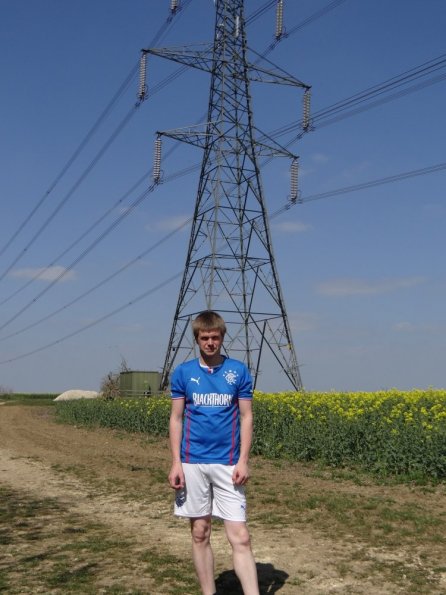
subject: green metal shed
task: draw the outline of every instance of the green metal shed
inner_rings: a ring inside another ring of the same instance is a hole
[[[140,397],[149,396],[160,392],[161,373],[154,371],[128,371],[120,373],[120,391],[121,397],[126,397],[133,396]]]

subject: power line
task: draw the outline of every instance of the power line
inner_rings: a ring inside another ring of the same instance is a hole
[[[405,84],[410,81],[418,79],[439,69],[444,68],[446,60],[446,54],[442,54],[417,66],[413,67],[382,82],[365,89],[365,90],[358,92],[350,97],[339,101],[324,109],[320,112],[313,114],[317,117],[328,115],[332,111],[336,111],[340,108],[344,109],[351,103],[355,103],[384,92],[390,88],[394,88]]]
[[[341,195],[375,186],[387,184],[418,176],[426,175],[446,169],[446,162],[419,169],[413,170],[351,186],[345,187],[322,193],[314,194],[303,198],[297,203],[288,203],[270,215],[270,219],[274,218],[287,211],[294,205]],[[159,290],[181,276],[184,272],[180,271],[159,284],[142,293],[125,304],[108,313],[96,320],[56,340],[30,351],[9,359],[0,361],[0,365],[13,362],[35,354],[42,351],[59,344],[95,326],[108,319]],[[153,249],[165,241],[191,221],[190,219],[175,230],[166,236],[150,249]],[[90,293],[107,282],[107,281],[121,272],[120,271],[106,279],[93,288],[89,291],[75,299],[73,303]],[[18,334],[48,319],[66,308],[62,307],[58,311],[30,326],[14,334]],[[141,255],[121,269],[123,270],[138,260]]]
[[[364,106],[362,106],[344,113],[340,109],[338,114],[330,119],[325,116],[326,119],[320,118],[321,122],[318,124],[318,128],[324,127],[338,122],[345,118],[353,116],[373,108],[403,97],[412,93],[426,88],[433,85],[441,82],[446,79],[446,73],[432,78],[392,94],[386,97],[383,97]]]
[[[335,105],[342,110],[345,105],[353,105],[352,98],[357,98],[361,103],[367,94],[372,97],[372,91],[377,90],[380,94],[384,88],[391,89],[391,82],[399,86],[403,80],[408,81],[413,78],[417,79],[420,75],[435,67],[435,71],[446,63],[445,55],[442,55],[416,67],[414,67],[381,83],[369,88],[331,106],[317,113],[321,117],[326,113],[333,114]],[[0,305],[4,304],[30,284],[34,280],[41,276],[74,246],[101,221],[107,216],[112,209],[108,209],[110,210],[86,231],[82,236],[60,255],[45,269],[7,298],[0,302]],[[386,98],[373,103],[371,106],[362,107],[343,114],[343,118],[353,115],[359,112],[381,103],[385,100],[389,101],[397,97],[419,89],[420,85],[417,85]],[[280,129],[272,134],[272,137],[284,134],[285,129]],[[443,80],[444,76],[435,78],[435,82]],[[333,123],[337,119],[333,119],[325,124]],[[296,139],[292,139],[287,146],[293,143]],[[288,131],[296,127],[295,125],[289,127]],[[262,164],[264,165],[271,160],[268,160]],[[198,168],[199,164],[192,167]],[[298,138],[303,134],[300,132]],[[59,277],[53,283],[57,282]],[[171,153],[176,147],[169,152]],[[64,274],[68,273],[68,269]],[[118,203],[122,201],[121,198]]]
[[[52,221],[73,195],[78,188],[101,158],[116,139],[135,113],[135,110],[140,106],[137,103],[128,113],[87,167],[69,191],[57,205],[56,207],[39,228],[18,255],[13,260],[0,276],[0,282],[4,278],[27,252],[30,248]]]
[[[88,290],[55,311],[33,323],[15,332],[0,338],[1,341],[14,337],[46,321],[92,293],[113,279],[163,244],[191,222],[192,218],[189,218],[179,226],[119,269],[104,279]],[[300,204],[337,196],[377,186],[396,182],[413,177],[430,174],[446,169],[446,163],[440,163],[431,166],[377,179],[362,183],[308,196],[300,199]],[[165,181],[170,181],[191,173],[194,169],[198,169],[198,164],[170,175]],[[290,209],[293,204],[288,202],[283,206],[272,213],[269,218],[274,218]],[[72,266],[63,273],[68,273]],[[59,278],[52,283],[55,284]]]
[[[446,169],[446,162],[442,162],[434,165],[418,169],[412,170],[389,176],[361,183],[307,196],[301,198],[298,202],[302,204],[314,201],[338,196],[344,194],[379,186],[393,183],[415,177],[422,176],[442,171]],[[287,204],[274,212],[270,217],[275,217],[290,209],[291,204]]]
[[[415,67],[406,72],[401,75],[398,75],[389,79],[383,83],[370,88],[362,92],[358,93],[353,96],[362,100],[366,93],[372,89],[377,89],[381,90],[385,86],[389,86],[389,81],[392,81],[398,83],[404,78],[409,79],[408,73],[411,73],[410,76],[413,77],[420,74],[420,68],[424,66],[424,71],[426,71],[434,66],[439,67],[444,61],[442,56],[438,57],[425,63],[419,67]],[[32,303],[37,300],[53,285],[66,275],[71,268],[76,264],[99,243],[104,236],[104,234],[92,243],[85,253],[85,250],[79,258],[74,261],[71,266],[62,273],[58,278],[54,280],[50,287],[49,285],[44,292],[39,294],[36,299],[31,302],[25,309]],[[81,236],[81,238],[64,251],[58,258],[60,258],[68,252],[79,241],[88,233],[101,221],[110,213],[111,209],[103,216]],[[352,103],[350,97],[348,99],[333,105],[340,105],[342,106],[348,102]],[[352,187],[351,191],[365,187],[371,183],[366,183],[364,186],[360,185],[356,187]],[[42,272],[24,286],[20,290],[24,289],[31,282],[43,274]],[[112,224],[112,226],[106,230],[106,235],[118,224]],[[14,318],[7,322],[7,324],[19,316],[21,312],[19,312]],[[9,296],[7,299],[2,302],[2,304],[9,300],[12,296]],[[312,196],[304,200],[313,200]],[[332,106],[325,111],[332,111]],[[53,265],[55,261],[53,261],[47,268]],[[342,193],[345,190],[341,189],[338,192]],[[195,168],[200,167],[197,165],[192,167]],[[318,198],[314,198],[315,201]],[[17,292],[13,294],[15,296]]]
[[[141,185],[141,183],[147,180],[149,173],[147,172],[121,197],[91,225],[74,241],[56,257],[44,268],[26,282],[7,297],[0,301],[0,305],[4,305],[28,287],[36,280],[43,277],[45,273],[59,261],[77,245],[94,229],[111,213],[137,188]]]
[[[146,190],[131,204],[129,208],[125,211],[117,218],[77,257],[47,286],[43,290],[38,293],[36,297],[31,300],[0,326],[0,331],[7,327],[12,322],[18,318],[25,311],[34,304],[71,270],[76,265],[90,252],[116,227],[149,195],[156,187],[158,185],[154,183]]]
[[[409,83],[424,77],[446,67],[446,53],[432,59],[384,81],[337,102],[314,113],[311,118],[312,124],[320,128],[369,109],[383,104],[444,80],[446,75],[440,75],[397,92],[356,109],[351,109],[364,103]],[[277,138],[300,128],[302,124],[293,122],[271,132],[270,135]],[[346,111],[350,107],[350,111]]]
[[[262,57],[265,57],[275,49],[279,43],[288,38],[308,25],[321,18],[327,14],[332,10],[343,4],[347,0],[333,0],[324,7],[322,9],[318,10],[308,17],[293,27],[288,31],[285,29],[281,35],[277,38],[266,48],[262,54]]]
[[[354,107],[354,101],[361,103],[368,98],[373,98],[375,93],[380,94],[402,84],[413,80],[444,67],[446,63],[446,55],[443,54],[382,82],[357,93],[343,100],[339,101],[316,113],[314,117],[315,121],[322,120],[321,127],[358,113],[375,106],[402,96],[424,87],[444,80],[445,74],[421,84],[415,85],[369,104],[335,117],[336,109],[342,112],[347,106]],[[23,286],[0,303],[1,306],[28,286],[35,279],[42,275],[71,249],[109,214],[123,199],[119,199],[117,203],[101,217],[67,249],[34,278],[30,280]],[[271,137],[277,137],[296,129],[300,124],[294,124],[281,128],[271,133]],[[334,116],[324,124],[323,119],[326,114]],[[290,142],[288,146],[303,134],[300,132],[298,136]],[[138,184],[145,179],[141,178]],[[169,153],[173,152],[177,145]]]
[[[59,261],[75,247],[90,233],[112,213],[132,193],[145,181],[151,176],[151,170],[144,173],[127,191],[77,238],[45,267],[12,293],[0,302],[0,306],[5,304],[15,297],[29,286],[35,281],[44,276],[46,272]],[[162,180],[164,182],[170,181],[199,169],[199,164],[196,164],[169,176]],[[166,153],[165,160],[178,148],[177,144]]]
[[[176,234],[189,224],[192,222],[192,216],[179,226],[163,237],[117,270],[103,279],[95,285],[89,289],[68,302],[56,310],[32,323],[10,334],[0,338],[0,342],[16,336],[47,321],[55,316],[83,299],[105,285],[135,264],[140,261],[149,254],[169,240]]]
[[[0,257],[5,252],[44,203],[60,181],[70,168],[110,113],[120,98],[128,88],[135,76],[139,68],[139,63],[136,63],[132,68],[109,102],[80,143],[71,156],[40,199],[7,241],[0,250]],[[14,260],[11,266],[0,278],[0,282],[32,244],[66,202],[66,198],[50,217],[48,223],[45,223],[41,230],[23,250],[21,254]],[[156,44],[165,34],[171,25],[174,15],[170,14],[151,41],[152,45]],[[186,0],[180,8],[182,12],[190,4],[191,0]],[[160,87],[160,91],[169,81]],[[138,102],[135,107],[139,106]]]
[[[183,0],[182,5],[181,3],[173,13],[172,10],[164,23],[160,28],[158,32],[152,39],[150,43],[152,45],[156,45],[163,37],[171,25],[175,17],[175,21],[178,21],[178,15],[183,14],[185,10],[191,2],[191,0]]]
[[[44,203],[54,189],[88,143],[111,111],[121,96],[125,91],[134,77],[138,69],[138,63],[131,70],[110,101],[91,128],[87,133],[66,163],[50,185],[45,193],[3,246],[0,250],[0,257],[4,253],[32,218],[38,210]]]
[[[290,30],[285,32],[285,37],[292,35],[314,21],[324,16],[329,12],[344,3],[347,0],[334,0],[330,2],[324,7],[317,11],[311,15],[306,19],[300,23],[291,28]]]
[[[155,190],[158,184],[154,183],[134,200],[130,207],[118,217],[78,256],[48,285],[31,300],[27,303],[11,317],[0,326],[0,331],[5,328],[33,305],[57,283],[64,277],[80,262],[132,212],[149,194]],[[170,181],[191,173],[197,169],[197,165],[193,165],[169,176],[166,181]],[[130,264],[121,268],[121,272],[130,266]],[[156,247],[164,242],[159,241],[156,245]],[[143,253],[145,254],[151,251],[151,248]],[[112,278],[117,275],[111,275]]]
[[[174,275],[173,276],[141,294],[129,302],[108,313],[100,318],[82,327],[81,328],[66,335],[57,340],[18,356],[6,360],[0,361],[0,364],[12,363],[13,362],[35,354],[42,351],[59,344],[91,328],[112,317],[145,298],[168,285],[170,283],[179,277],[183,273],[179,272]]]
[[[133,68],[111,101],[56,178],[45,194],[26,218],[0,252],[2,254],[19,234],[34,215],[74,162],[97,130],[119,98],[129,85],[138,70],[138,63]],[[60,202],[22,250],[13,260],[9,266],[0,276],[0,282],[5,277],[29,250],[34,243],[56,216],[96,165],[100,159],[128,122],[130,118],[130,113],[124,119],[110,138],[100,150],[66,196]],[[171,83],[187,70],[187,66],[182,66],[151,89],[149,94],[152,96]],[[248,18],[248,22],[253,22],[274,5],[275,0],[266,3],[256,11]],[[301,26],[310,22],[326,13],[331,6],[338,5],[346,0],[335,0],[322,11],[317,12],[304,22]],[[171,14],[152,41],[152,45],[158,42],[165,33],[174,15]],[[181,8],[182,10],[189,4],[191,0],[187,0]],[[0,305],[5,303],[13,296],[8,296]],[[134,107],[131,113],[133,115],[133,110],[139,107],[140,101]],[[265,58],[268,49],[258,60]],[[32,281],[31,279],[25,286],[29,285]],[[294,27],[293,32],[298,29]]]
[[[126,115],[89,164],[74,184],[69,191],[57,205],[56,207],[39,228],[19,254],[13,260],[0,276],[1,282],[4,278],[21,259],[27,253],[29,249],[40,236],[59,212],[71,198],[76,191],[104,155],[108,149],[127,125],[140,106],[142,102],[137,102]],[[155,90],[152,94],[163,87],[160,85],[159,89]]]
[[[277,0],[269,0],[251,14],[245,21],[246,26],[247,26],[256,20],[276,4]]]

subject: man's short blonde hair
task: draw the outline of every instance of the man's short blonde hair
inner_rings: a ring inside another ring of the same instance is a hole
[[[194,335],[196,341],[200,331],[220,330],[222,337],[224,337],[226,332],[226,326],[224,321],[222,317],[217,313],[211,310],[207,310],[200,313],[192,322],[192,328]]]

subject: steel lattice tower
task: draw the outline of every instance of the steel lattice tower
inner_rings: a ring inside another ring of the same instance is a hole
[[[302,383],[274,256],[258,161],[259,157],[284,156],[292,159],[292,170],[297,177],[297,158],[254,127],[249,82],[254,81],[296,86],[308,93],[310,87],[269,62],[268,69],[248,63],[243,0],[216,0],[215,40],[210,46],[152,49],[143,50],[143,56],[150,54],[166,58],[211,73],[211,79],[207,123],[189,128],[158,133],[154,170],[155,181],[160,181],[160,163],[161,135],[197,146],[204,150],[194,214],[183,278],[180,289],[162,375],[162,389],[167,387],[173,366],[195,355],[195,344],[190,326],[191,319],[202,310],[211,309],[220,312],[228,325],[224,350],[228,354],[245,362],[251,371],[255,387],[261,370],[262,353],[269,348],[294,389],[301,390]],[[297,201],[297,181],[292,174],[291,202]],[[309,124],[304,119],[302,126],[305,130]]]

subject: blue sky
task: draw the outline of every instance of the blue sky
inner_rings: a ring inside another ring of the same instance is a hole
[[[138,80],[135,76],[67,170],[67,163],[138,62],[140,48],[148,47],[169,16],[169,0],[21,1],[3,0],[0,24],[1,112],[0,241],[0,383],[16,391],[59,392],[74,388],[97,389],[107,371],[119,369],[122,357],[134,370],[159,370],[163,365],[189,236],[189,225],[166,237],[192,215],[198,181],[196,171],[168,182],[168,177],[201,161],[199,150],[181,145],[161,163],[166,180],[83,258],[79,257],[149,187],[155,132],[196,124],[207,110],[209,75],[191,70],[163,85],[179,66],[150,56],[148,66],[149,99],[135,110]],[[316,199],[319,194],[445,163],[444,68],[440,58],[437,70],[411,83],[419,88],[357,114],[332,122],[323,119],[290,150],[300,155],[302,203],[271,219],[273,246],[304,385],[307,390],[373,390],[389,388],[444,387],[446,277],[443,258],[446,169],[352,192]],[[312,87],[312,110],[315,114],[342,100],[445,54],[446,5],[443,0],[343,0],[336,5],[328,0],[285,1],[285,28],[289,33],[267,57]],[[255,124],[267,133],[301,119],[301,97],[295,90],[274,85],[252,85]],[[157,46],[173,46],[213,40],[214,6],[212,0],[190,0],[174,18]],[[289,164],[280,159],[262,169],[267,206],[271,214],[285,205],[289,191]],[[247,26],[248,44],[261,54],[274,40],[275,16],[273,8]],[[279,373],[265,365],[258,388],[275,391],[291,388]],[[67,305],[135,258],[137,262],[95,291],[71,305]],[[245,0],[247,17],[265,2]],[[81,241],[77,239],[109,210],[109,215]],[[306,24],[307,19],[332,4],[331,9]],[[164,142],[164,153],[174,148],[173,140]],[[69,272],[50,287],[52,281],[72,265]],[[109,144],[128,114],[129,121]],[[120,312],[95,325],[98,320],[116,310]],[[145,292],[148,296],[120,310]],[[143,183],[127,195],[139,179]],[[284,144],[293,134],[279,138]]]

